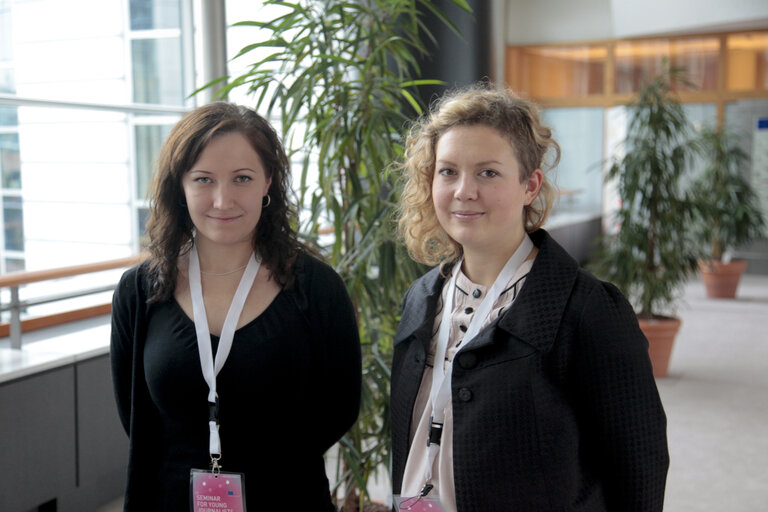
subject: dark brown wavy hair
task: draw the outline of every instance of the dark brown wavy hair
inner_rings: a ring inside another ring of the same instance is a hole
[[[150,188],[150,214],[147,224],[150,281],[149,302],[165,301],[171,298],[175,289],[179,257],[189,251],[192,245],[194,226],[189,215],[181,182],[184,174],[191,169],[205,147],[215,138],[228,133],[241,133],[246,137],[260,157],[268,177],[273,179],[269,188],[270,204],[263,209],[253,237],[253,246],[263,263],[268,266],[274,279],[282,286],[289,286],[293,279],[291,268],[294,258],[299,251],[308,249],[298,239],[290,224],[296,214],[288,199],[290,184],[289,161],[277,134],[268,121],[249,108],[224,102],[215,102],[200,107],[186,114],[173,128],[161,148]]]

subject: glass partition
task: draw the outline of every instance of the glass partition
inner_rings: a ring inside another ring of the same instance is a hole
[[[726,126],[735,133],[739,135],[740,147],[746,152],[750,159],[750,167],[744,171],[755,188],[764,211],[768,216],[768,98],[735,101],[726,105]]]
[[[518,60],[519,80],[517,87],[522,94],[542,98],[556,98],[586,96],[604,93],[604,83],[607,49],[603,46],[556,47],[547,46],[522,47],[514,57]]]
[[[549,108],[542,112],[543,121],[552,128],[554,137],[561,147],[561,158],[559,166],[550,177],[557,188],[559,198],[552,213],[557,216],[590,215],[600,215],[601,209],[603,141],[603,108]]]
[[[615,48],[615,92],[620,94],[637,92],[642,86],[662,71],[664,59],[668,59],[671,66],[684,68],[686,78],[691,85],[678,84],[678,90],[715,91],[718,85],[718,67],[720,40],[716,37],[707,37],[705,38],[677,39],[663,39],[617,42]]]
[[[755,33],[735,34],[727,37],[727,90],[732,91],[739,91],[768,90],[768,33],[764,32]]]

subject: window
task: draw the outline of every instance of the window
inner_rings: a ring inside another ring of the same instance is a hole
[[[661,39],[621,42],[615,45],[615,93],[636,93],[643,84],[659,74],[662,70],[663,60],[668,58],[670,66],[685,68],[687,79],[692,86],[681,85],[684,90],[713,91],[717,89],[720,40],[714,36],[709,38]]]
[[[768,30],[731,33],[645,38],[599,42],[507,47],[506,81],[510,87],[541,104],[546,122],[551,126],[563,153],[555,181],[561,190],[561,198],[553,213],[558,216],[599,211],[599,192],[602,187],[602,213],[609,213],[615,205],[616,197],[613,183],[602,183],[599,160],[612,156],[625,136],[628,122],[626,108],[642,85],[660,73],[665,59],[674,67],[682,67],[690,85],[681,84],[676,91],[694,127],[713,126],[724,123],[741,133],[745,151],[754,158],[753,146],[755,137],[768,139],[768,127],[760,133],[754,128],[761,118],[768,126]],[[755,182],[762,191],[768,205],[768,184]],[[696,160],[693,171],[703,167],[704,162]],[[753,176],[760,174],[752,169]]]
[[[136,199],[146,198],[150,181],[153,173],[155,160],[164,141],[177,119],[160,119],[158,124],[145,124],[151,121],[147,118],[139,118],[142,124],[136,124],[134,128],[135,152],[136,169],[137,173],[136,186]]]
[[[192,34],[190,3],[179,0],[71,0],[0,0],[0,95],[0,138],[0,207],[4,229],[0,231],[0,272],[23,268],[31,270],[113,259],[138,252],[147,209],[146,192],[157,152],[169,129],[192,104],[190,99],[193,56],[190,51]],[[85,16],[71,16],[72,12],[89,13]]]
[[[22,201],[20,196],[3,196],[3,203],[4,237],[6,251],[14,251],[23,252],[24,248],[23,223]]]
[[[739,135],[741,147],[750,158],[751,167],[744,170],[744,174],[750,179],[757,193],[764,212],[768,212],[768,149],[768,101],[768,97],[759,99],[747,99],[729,103],[726,108],[726,126]]]
[[[130,0],[130,24],[131,30],[144,30],[172,28],[176,29],[180,28],[181,20],[181,7],[178,0]]]
[[[553,210],[553,215],[584,215],[599,216],[601,208],[602,172],[603,108],[551,108],[542,113],[543,121],[553,128],[553,136],[561,146],[562,159],[552,178],[558,190],[559,197]]]
[[[11,189],[16,190],[21,189],[21,175],[19,149],[19,138],[17,133],[10,132],[6,133],[0,133],[0,173],[2,185],[2,189]]]
[[[584,96],[603,93],[607,50],[604,46],[569,46],[565,47],[536,46],[522,48],[508,55],[508,66],[521,70],[514,88],[524,94],[545,98],[562,98]]]
[[[768,90],[768,33],[764,32],[731,35],[727,39],[727,87],[729,91],[739,91]]]

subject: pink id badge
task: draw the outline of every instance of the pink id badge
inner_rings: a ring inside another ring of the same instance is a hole
[[[445,511],[438,498],[433,497],[419,496],[406,497],[397,495],[393,495],[393,499],[395,506],[395,510],[399,511],[422,512],[443,512]]]
[[[227,472],[192,469],[190,475],[191,505],[190,512],[246,512],[244,481],[244,474]]]

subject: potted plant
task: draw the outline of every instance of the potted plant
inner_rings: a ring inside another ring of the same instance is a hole
[[[735,134],[722,129],[706,128],[701,132],[699,142],[706,166],[703,172],[694,182],[692,189],[699,211],[696,233],[699,240],[705,247],[707,258],[699,260],[699,267],[709,298],[734,298],[742,274],[748,265],[744,259],[731,260],[729,251],[737,246],[749,243],[761,237],[765,226],[765,220],[759,206],[758,197],[743,172],[749,161],[747,154],[741,149]]]
[[[426,53],[424,39],[433,37],[419,17],[424,13],[435,15],[455,31],[456,27],[431,0],[305,0],[293,2],[266,0],[263,5],[281,8],[282,14],[270,21],[244,21],[235,25],[259,29],[256,42],[243,48],[235,59],[254,58],[247,73],[236,77],[223,77],[207,86],[230,82],[217,93],[221,98],[234,88],[247,87],[258,110],[277,119],[288,150],[301,157],[303,164],[297,176],[298,201],[304,209],[300,218],[299,232],[316,246],[344,279],[357,310],[363,353],[363,385],[360,418],[338,445],[339,461],[333,495],[342,494],[342,511],[373,510],[368,491],[369,482],[379,470],[389,470],[391,454],[389,422],[389,375],[393,338],[399,319],[402,298],[410,283],[424,272],[422,267],[411,260],[394,236],[393,213],[400,185],[387,170],[390,163],[400,159],[402,130],[409,118],[422,113],[416,87],[441,83],[434,80],[419,80],[418,58]],[[472,12],[465,0],[450,0],[465,11]]]
[[[635,308],[641,328],[649,342],[649,349],[655,377],[666,376],[673,342],[681,323],[675,316],[675,304],[682,286],[696,269],[698,249],[691,239],[690,228],[695,211],[693,202],[682,188],[681,181],[689,168],[695,147],[691,137],[692,131],[681,104],[672,94],[672,84],[681,80],[681,69],[669,68],[665,63],[664,72],[639,91],[637,99],[629,107],[630,119],[626,137],[619,150],[624,153],[611,160],[608,177],[616,180],[621,204],[616,214],[617,230],[604,236],[593,267],[596,272],[619,287]]]

